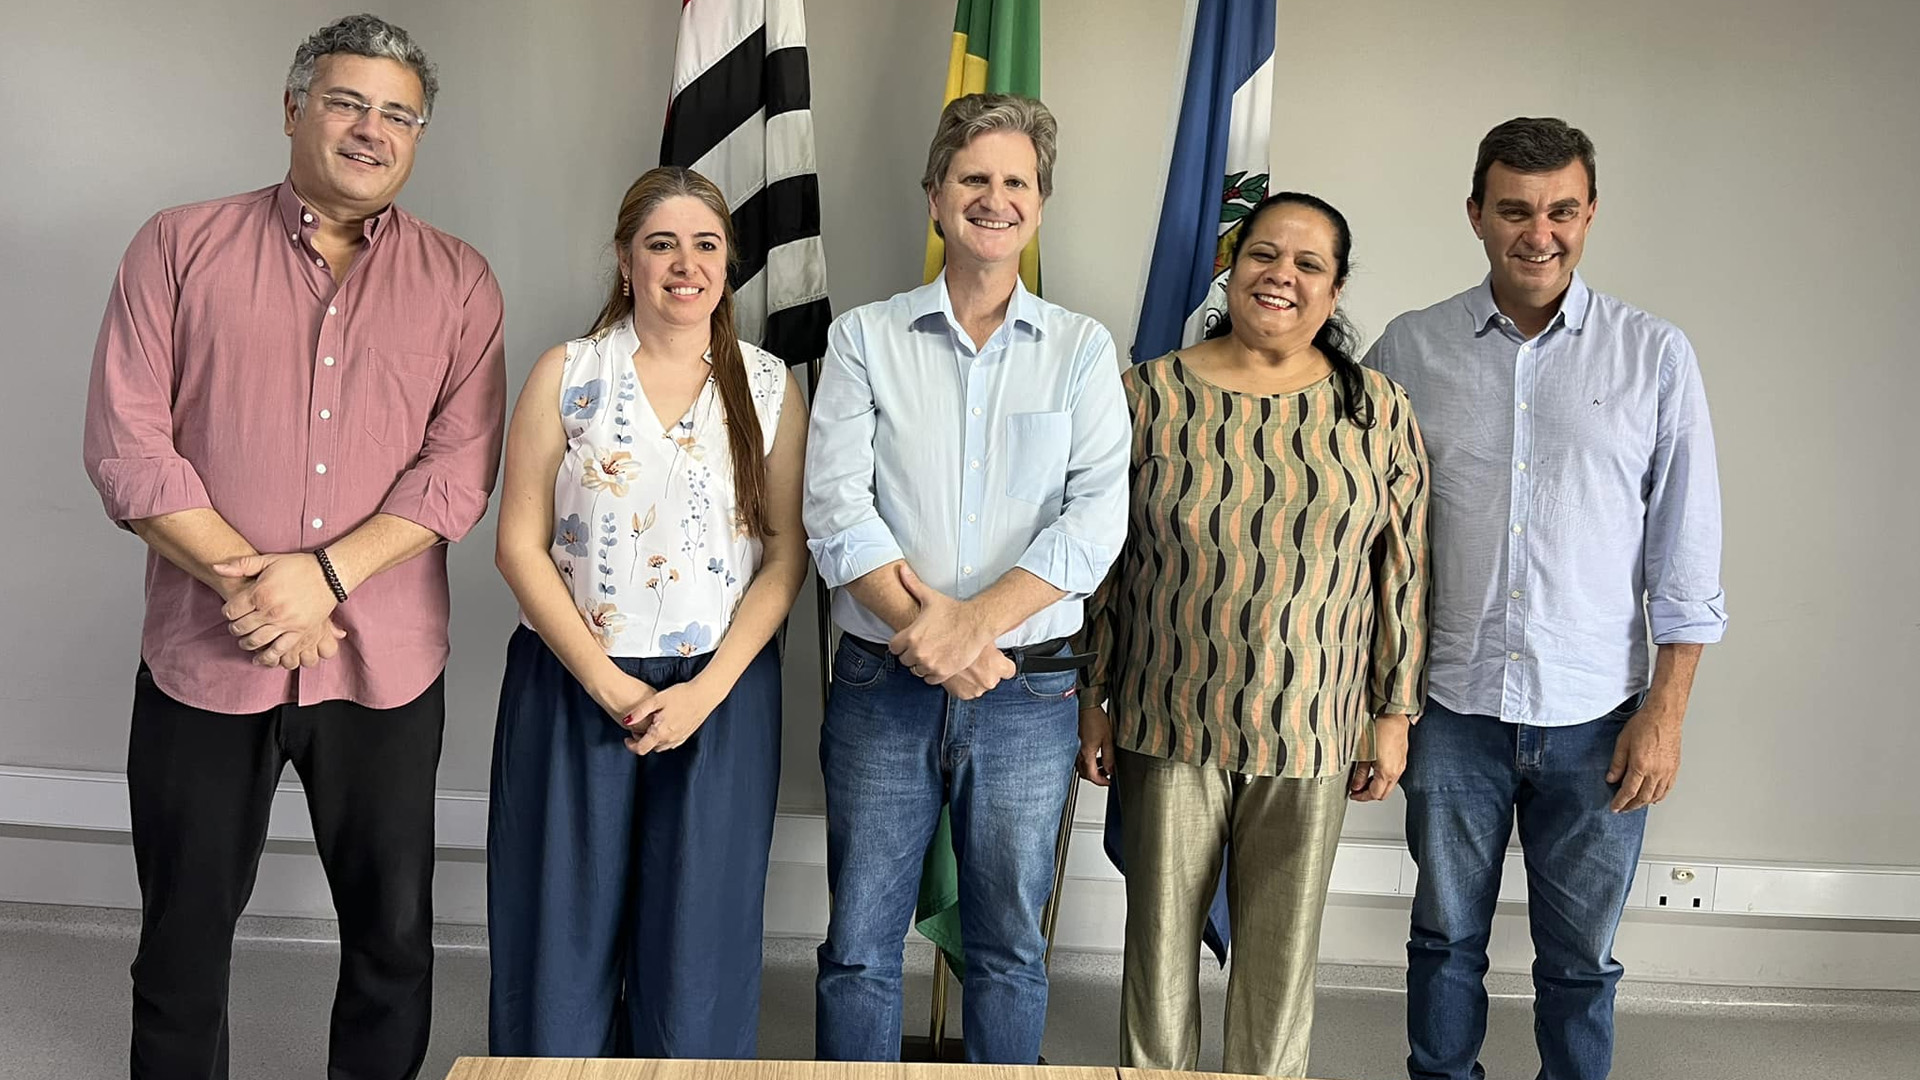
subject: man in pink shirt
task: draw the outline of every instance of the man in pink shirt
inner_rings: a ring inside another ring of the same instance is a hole
[[[404,31],[371,16],[350,16],[321,29],[297,49],[283,103],[292,164],[283,183],[250,193],[159,212],[136,234],[113,284],[93,361],[84,442],[85,464],[111,518],[147,542],[146,608],[127,771],[144,926],[133,966],[133,1077],[224,1077],[227,1072],[227,987],[232,938],[264,845],[273,790],[289,760],[301,778],[339,920],[343,958],[332,1020],[329,1077],[412,1078],[427,1051],[430,1015],[434,781],[443,724],[448,602],[444,541],[458,541],[484,514],[498,464],[505,393],[501,297],[480,254],[392,205],[409,174],[438,88],[432,65]]]

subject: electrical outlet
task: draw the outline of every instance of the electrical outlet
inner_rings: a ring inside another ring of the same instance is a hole
[[[1714,911],[1714,892],[1717,879],[1717,867],[1674,863],[1649,863],[1646,867],[1645,907],[1653,910]]]

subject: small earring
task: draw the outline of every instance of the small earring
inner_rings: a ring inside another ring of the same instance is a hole
[[[623,276],[622,281],[622,297],[630,297],[630,280]]]

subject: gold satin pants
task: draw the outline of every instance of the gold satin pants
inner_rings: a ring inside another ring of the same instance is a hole
[[[1224,1071],[1280,1077],[1304,1077],[1308,1064],[1321,919],[1333,860],[1346,809],[1346,775],[1307,779],[1249,776],[1121,750],[1115,765],[1124,826],[1127,906],[1120,1048],[1122,1066],[1190,1071],[1198,1066],[1201,1030],[1198,982],[1203,930],[1226,848],[1232,950],[1224,1027]]]

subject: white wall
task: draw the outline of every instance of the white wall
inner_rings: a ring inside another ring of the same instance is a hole
[[[1365,331],[1476,282],[1485,266],[1461,211],[1478,136],[1512,114],[1564,115],[1598,142],[1601,207],[1584,266],[1589,282],[1675,320],[1701,353],[1721,448],[1731,633],[1702,666],[1679,791],[1651,819],[1650,855],[1920,866],[1920,800],[1906,773],[1920,753],[1920,726],[1902,677],[1920,654],[1920,570],[1910,553],[1920,520],[1899,414],[1920,388],[1903,340],[1920,214],[1906,190],[1920,166],[1913,114],[1920,105],[1920,6],[1901,0],[1837,0],[1819,12],[1785,0],[1622,0],[1513,6],[1488,0],[1341,5],[1282,1],[1274,115],[1276,184],[1320,193],[1347,211],[1358,241],[1349,305]],[[86,372],[109,277],[129,235],[153,209],[274,183],[286,168],[277,90],[297,40],[339,11],[311,0],[270,4],[81,2],[11,6],[0,62],[0,312],[12,381],[0,399],[0,491],[11,511],[0,526],[0,764],[108,771],[121,767],[139,621],[139,544],[106,524],[77,462]],[[623,187],[655,160],[677,5],[639,1],[395,0],[384,13],[413,30],[441,66],[443,94],[404,204],[487,254],[506,290],[510,372],[515,389],[540,348],[578,332],[603,295],[610,217]],[[1176,76],[1180,0],[1049,0],[1044,93],[1062,123],[1061,157],[1044,239],[1049,297],[1100,318],[1128,343]],[[809,9],[825,238],[837,311],[917,281],[925,206],[916,186],[944,75],[950,0],[812,0]],[[514,620],[512,600],[491,569],[492,519],[451,553],[455,620],[443,789],[485,789],[499,658]],[[810,597],[790,634],[784,809],[818,809],[816,660]],[[1350,814],[1349,836],[1397,837],[1399,801]]]
[[[1911,556],[1920,519],[1903,411],[1920,391],[1903,314],[1912,307],[1920,213],[1908,189],[1920,165],[1920,75],[1911,61],[1920,42],[1920,6],[1904,0],[1847,0],[1814,8],[1784,0],[1620,0],[1512,5],[1476,0],[1439,5],[1405,2],[1340,5],[1283,2],[1275,159],[1288,180],[1332,198],[1354,222],[1361,268],[1348,295],[1355,315],[1374,334],[1397,312],[1432,302],[1478,279],[1485,266],[1462,213],[1477,137],[1509,115],[1561,115],[1586,129],[1598,143],[1599,210],[1582,269],[1590,283],[1676,321],[1699,350],[1719,444],[1726,530],[1723,577],[1732,621],[1726,641],[1707,650],[1690,715],[1680,787],[1649,821],[1649,853],[1920,865],[1920,802],[1908,765],[1920,756],[1920,715],[1902,677],[1920,656],[1920,564]],[[1350,823],[1349,832],[1394,833],[1391,816],[1377,812]]]
[[[114,269],[135,229],[158,208],[277,182],[288,166],[277,97],[296,43],[329,16],[329,6],[312,0],[268,5],[200,2],[163,5],[81,0],[60,4],[9,4],[0,44],[0,228],[0,313],[7,385],[0,397],[0,493],[6,508],[0,541],[0,761],[113,769],[123,765],[140,621],[143,563],[138,541],[108,524],[80,466],[81,423],[93,344]]]

